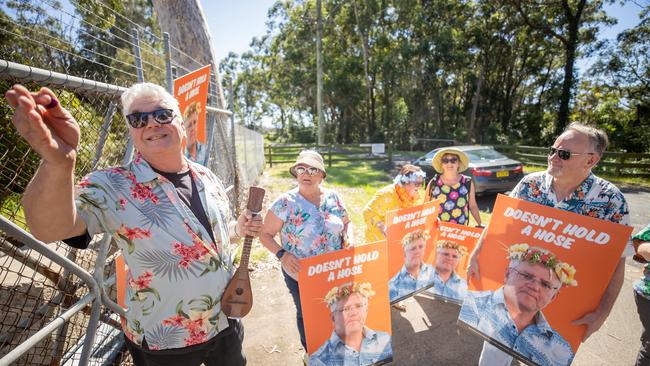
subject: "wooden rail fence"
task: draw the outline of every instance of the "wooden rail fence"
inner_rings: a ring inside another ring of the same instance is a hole
[[[371,146],[361,146],[357,144],[336,145],[332,144],[327,145],[307,144],[270,144],[265,147],[265,158],[271,168],[273,164],[294,163],[300,151],[310,149],[318,151],[323,157],[329,167],[336,162],[367,161],[391,161],[391,155],[389,150],[387,154],[377,155],[373,155],[371,151]]]
[[[603,173],[634,177],[650,178],[650,154],[646,153],[605,152],[601,160],[594,171]],[[548,147],[523,146],[503,145],[493,145],[495,149],[507,155],[512,158],[517,159],[529,165],[546,166],[547,164]]]

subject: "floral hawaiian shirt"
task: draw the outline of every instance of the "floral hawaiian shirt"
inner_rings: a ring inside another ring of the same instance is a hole
[[[513,190],[509,196],[591,217],[624,225],[629,225],[629,210],[628,205],[623,195],[617,187],[611,183],[598,177],[591,173],[571,195],[559,202],[552,188],[552,177],[546,171],[529,174],[522,179]],[[630,255],[634,252],[630,241],[623,255]]]
[[[650,263],[644,266],[643,275],[642,279],[634,284],[634,290],[640,295],[650,300]],[[633,236],[633,238],[646,242],[650,242],[650,224]]]
[[[366,327],[364,329],[364,335],[359,352],[345,345],[335,332],[333,331],[331,336],[319,349],[310,356],[309,361],[309,366],[359,366],[372,365],[381,361],[392,361],[391,335],[378,331],[374,331]]]
[[[463,300],[466,294],[468,286],[466,280],[462,278],[454,271],[445,284],[436,271],[433,279],[434,286],[427,290],[426,292],[435,296],[441,296],[447,299],[452,300],[460,304]]]
[[[535,323],[528,326],[519,333],[507,309],[503,291],[503,287],[495,291],[469,291],[460,310],[459,321],[464,322],[489,337],[541,366],[552,365],[569,365],[574,357],[574,353],[568,342],[557,332],[551,327],[541,312],[537,313]],[[481,357],[482,364],[497,365],[510,365],[512,358],[493,346],[484,346],[484,351]]]
[[[402,266],[401,270],[389,281],[389,300],[392,302],[400,298],[410,295],[420,289],[433,285],[435,269],[431,264],[422,263],[417,279],[415,278],[407,271],[406,266]]]
[[[228,326],[228,322],[220,307],[221,296],[232,275],[232,253],[229,243],[228,223],[232,218],[228,198],[219,179],[205,167],[189,162],[189,166],[216,240],[212,242],[206,229],[179,197],[172,183],[152,170],[148,163],[138,154],[132,162],[125,166],[96,171],[84,178],[77,186],[76,206],[90,234],[105,233],[112,235],[121,250],[128,267],[126,293],[126,325],[124,331],[128,339],[141,346],[144,337],[149,348],[156,350],[179,348],[206,342]]]
[[[336,192],[328,189],[323,189],[320,206],[316,206],[305,198],[298,192],[298,188],[295,188],[277,198],[270,209],[284,223],[280,233],[281,242],[284,249],[300,259],[318,255],[342,248],[342,235],[344,227],[344,220],[348,214],[341,199]],[[288,272],[291,275],[296,275]]]

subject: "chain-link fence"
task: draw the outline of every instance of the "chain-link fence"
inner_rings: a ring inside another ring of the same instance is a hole
[[[168,87],[170,69],[180,75],[202,66],[174,61],[182,51],[172,45],[166,45],[169,52],[165,54],[164,38],[156,34],[151,25],[141,26],[103,2],[71,2],[72,9],[55,1],[0,1],[0,89],[3,93],[13,84],[20,83],[32,90],[44,86],[51,87],[63,106],[73,114],[81,128],[82,140],[79,148],[75,176],[77,180],[95,169],[122,164],[131,154],[127,128],[119,107],[119,96],[126,86],[143,79]],[[123,347],[118,316],[99,300],[102,282],[109,297],[113,298],[115,244],[103,245],[103,238],[97,238],[90,245],[91,250],[77,250],[61,243],[45,246],[29,236],[20,202],[23,192],[38,166],[39,158],[16,132],[11,123],[12,110],[2,98],[0,109],[0,365],[9,364],[105,364],[120,363]],[[215,93],[217,76],[213,73],[209,100],[208,127],[209,168],[227,185],[234,209],[240,208],[242,193],[260,174],[264,166],[263,136],[239,126],[232,127],[229,115]],[[100,22],[102,17],[113,22],[107,25]],[[166,54],[172,63],[165,65]]]

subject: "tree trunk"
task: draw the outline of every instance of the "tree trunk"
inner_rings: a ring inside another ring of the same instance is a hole
[[[565,58],[564,77],[558,115],[558,119],[555,130],[555,134],[556,136],[560,134],[568,123],[574,78],[573,74],[576,50],[576,46],[578,34],[577,24],[571,24],[570,29],[570,33],[568,41],[565,47]]]
[[[470,138],[470,142],[476,142],[475,123],[478,106],[480,97],[481,87],[484,79],[485,71],[485,66],[486,65],[482,64],[480,72],[479,77],[476,84],[476,90],[472,102],[472,108],[470,116],[468,131],[468,137]]]
[[[206,19],[199,0],[176,1],[152,0],[153,6],[158,18],[158,24],[163,32],[168,32],[170,36],[170,42],[173,47],[183,52],[171,51],[175,60],[180,60],[181,66],[191,71],[210,63],[212,72],[216,79],[214,83],[215,93],[217,97],[217,107],[226,109],[226,104],[218,71],[218,61],[215,56],[213,45]],[[179,70],[181,75],[188,72],[185,70]]]

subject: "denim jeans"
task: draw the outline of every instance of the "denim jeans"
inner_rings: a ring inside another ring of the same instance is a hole
[[[640,295],[635,290],[635,300],[637,307],[637,312],[638,312],[642,327],[641,342],[641,347],[638,354],[636,362],[636,366],[650,366],[650,300]]]
[[[303,347],[306,351],[306,342],[305,331],[301,306],[300,299],[300,295],[298,282],[288,275],[283,268],[282,272],[284,276],[285,283],[290,292],[294,302],[296,309],[296,320],[297,326],[300,336],[300,340]]]

